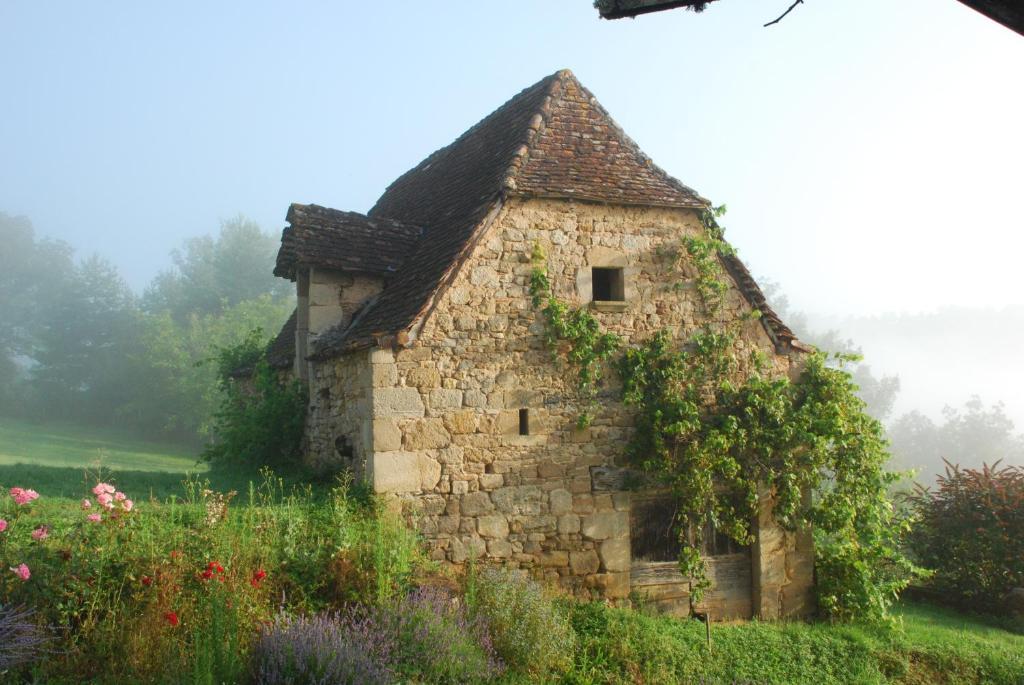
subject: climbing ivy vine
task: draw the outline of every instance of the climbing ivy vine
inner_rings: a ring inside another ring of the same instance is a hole
[[[577,389],[583,408],[578,417],[577,426],[582,429],[590,424],[598,386],[602,377],[602,365],[622,346],[623,340],[614,334],[602,331],[598,320],[584,308],[573,308],[553,295],[545,264],[546,257],[540,245],[535,245],[532,252],[531,293],[533,305],[541,310],[545,318],[545,341],[555,354],[561,351],[564,343],[566,357],[577,369]]]
[[[853,357],[815,352],[806,356],[800,376],[794,381],[772,368],[763,354],[740,355],[737,344],[740,322],[712,323],[728,290],[718,255],[732,253],[717,222],[725,207],[701,212],[702,236],[684,238],[681,245],[697,273],[694,284],[710,321],[683,342],[667,330],[638,346],[625,347],[620,337],[602,331],[599,322],[586,309],[574,309],[553,296],[540,249],[535,249],[531,291],[534,305],[545,315],[545,342],[577,368],[580,388],[591,400],[605,362],[621,351],[611,364],[622,380],[622,401],[636,410],[635,429],[626,450],[627,460],[647,477],[669,490],[679,504],[680,571],[691,578],[695,602],[709,585],[701,553],[706,523],[743,545],[753,543],[752,523],[768,497],[776,520],[790,530],[813,526],[818,570],[817,584],[820,609],[836,619],[882,619],[898,593],[919,570],[900,553],[900,541],[911,522],[892,505],[888,492],[900,475],[886,472],[887,446],[881,425],[867,414],[845,365]]]

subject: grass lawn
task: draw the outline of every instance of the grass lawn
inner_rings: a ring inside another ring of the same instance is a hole
[[[755,683],[792,684],[901,683],[909,685],[1024,683],[1024,634],[1009,624],[925,604],[904,603],[896,610],[901,619],[896,627],[793,622],[746,622],[713,626],[710,652],[705,645],[703,625],[695,621],[649,616],[636,611],[607,609],[597,605],[575,605],[570,611],[579,639],[574,669],[567,683]]]
[[[199,459],[194,449],[162,443],[145,441],[109,430],[65,424],[36,423],[0,417],[0,485],[30,487],[50,497],[80,498],[94,485],[100,472],[140,500],[153,496],[163,499],[172,494],[180,495],[185,474],[193,474],[218,480]]]

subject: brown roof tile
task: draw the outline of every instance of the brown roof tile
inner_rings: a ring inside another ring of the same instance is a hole
[[[359,213],[341,211],[314,205],[291,204],[287,216],[290,226],[284,230],[275,268],[275,275],[294,280],[297,266],[315,266],[346,271],[389,275],[397,270],[422,233],[420,228],[386,218],[371,218]]]
[[[329,329],[319,337],[313,357],[326,359],[347,349],[401,336],[428,312],[434,298],[468,254],[486,217],[507,196],[570,198],[598,202],[688,208],[706,208],[710,203],[652,163],[568,70],[559,71],[519,93],[449,145],[437,151],[392,183],[366,216],[293,204],[314,217],[285,230],[276,274],[293,277],[295,263],[332,260],[341,268],[353,268],[356,263],[379,270],[401,262],[381,293],[348,327]],[[739,261],[733,258],[726,265],[750,302],[765,311],[765,326],[777,340],[793,340],[793,335],[767,306],[759,288]],[[422,235],[413,243],[413,227],[422,227]],[[346,239],[348,248],[323,243]],[[389,239],[399,244],[384,247]]]

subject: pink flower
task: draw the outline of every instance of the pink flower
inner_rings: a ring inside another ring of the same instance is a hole
[[[8,523],[5,519],[0,519],[0,533],[4,532],[7,528],[8,527]]]
[[[126,495],[122,492],[118,491],[114,493],[114,500],[117,501],[122,501],[126,499]]]
[[[11,567],[10,570],[16,574],[21,580],[26,581],[31,577],[30,570],[26,563],[22,563],[15,567]]]
[[[45,540],[49,535],[49,531],[48,526],[43,525],[34,530],[31,534],[31,536],[34,540],[39,541]]]
[[[90,514],[86,517],[88,521],[93,522],[99,522],[102,520],[102,516],[100,514],[96,513],[94,514]]]
[[[108,493],[104,492],[97,495],[97,500],[100,505],[108,509],[113,508],[113,497]]]
[[[40,497],[36,491],[29,489],[24,489],[17,487],[12,487],[9,492],[15,503],[19,506],[26,504]]]
[[[104,494],[113,494],[116,490],[112,485],[105,483],[100,482],[92,490],[93,494],[97,496]]]
[[[92,505],[90,500],[88,499],[83,499],[81,504],[81,508],[84,510],[90,509]]]
[[[125,511],[128,512],[132,511],[134,505],[132,499],[126,499],[121,503]]]

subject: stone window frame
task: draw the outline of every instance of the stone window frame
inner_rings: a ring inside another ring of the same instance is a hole
[[[628,309],[629,305],[636,299],[635,282],[636,268],[630,265],[627,255],[620,251],[605,247],[599,246],[588,251],[584,264],[578,268],[576,281],[577,295],[582,303],[598,311],[605,312],[622,312]],[[593,272],[594,268],[603,269],[617,269],[622,271],[622,284],[623,300],[597,301],[593,299]]]

